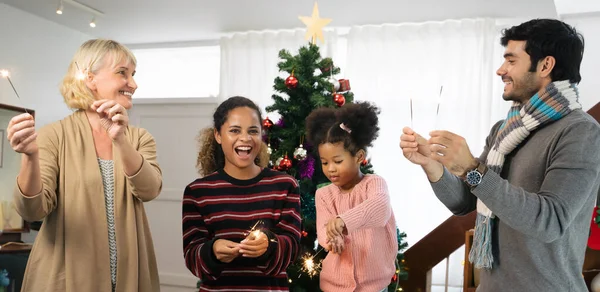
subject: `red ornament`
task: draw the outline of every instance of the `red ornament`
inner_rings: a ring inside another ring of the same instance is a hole
[[[366,166],[369,162],[366,158],[361,162],[362,167],[363,166]]]
[[[307,237],[308,233],[306,231],[302,231],[301,235],[302,233],[302,237]]]
[[[285,171],[289,170],[292,166],[292,162],[288,157],[286,154],[285,156],[281,161],[279,164],[279,170]]]
[[[292,74],[288,77],[286,78],[285,83],[285,84],[288,89],[292,89],[296,88],[298,83],[298,79],[294,76],[293,71]]]
[[[342,94],[336,93],[333,96],[333,101],[340,107],[344,105],[345,103],[345,98]]]
[[[264,119],[262,123],[263,128],[268,129],[270,129],[273,125],[273,123],[268,117]]]
[[[598,207],[594,207],[593,211],[593,215],[591,221],[590,231],[588,239],[587,246],[591,249],[596,250],[600,250],[600,229],[599,225],[594,221],[595,217],[600,215],[598,215]]]
[[[397,275],[395,273],[394,276],[392,278],[392,282],[396,282],[397,279]]]

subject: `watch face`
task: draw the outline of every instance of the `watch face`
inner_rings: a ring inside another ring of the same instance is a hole
[[[467,173],[466,180],[469,185],[473,186],[478,185],[481,181],[482,177],[480,173],[478,171],[474,170]]]

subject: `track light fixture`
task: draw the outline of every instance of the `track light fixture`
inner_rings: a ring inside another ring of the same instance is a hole
[[[63,14],[64,9],[63,8],[63,3],[66,3],[71,5],[84,11],[88,12],[92,14],[92,19],[90,23],[89,24],[92,28],[96,27],[97,22],[97,18],[104,16],[104,13],[98,10],[87,5],[81,3],[74,0],[60,0],[58,8],[56,12],[58,15]]]
[[[63,12],[63,1],[61,0],[59,1],[59,5],[56,11],[57,14],[61,15]]]

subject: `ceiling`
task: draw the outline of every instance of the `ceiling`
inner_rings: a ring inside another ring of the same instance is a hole
[[[80,2],[103,12],[104,16],[97,19],[97,28],[89,28],[91,14],[64,3],[64,12],[61,16],[55,13],[60,0],[0,0],[0,2],[93,36],[111,38],[126,44],[148,44],[211,40],[218,39],[221,34],[239,31],[298,28],[304,26],[297,16],[302,15],[310,16],[314,2],[306,0],[150,0],[80,0]],[[353,0],[323,0],[318,3],[321,17],[334,19],[328,27],[346,27],[354,25],[411,22],[480,17],[513,18],[557,17],[554,0],[371,0],[367,1]]]

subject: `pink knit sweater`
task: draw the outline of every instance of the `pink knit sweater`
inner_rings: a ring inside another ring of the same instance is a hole
[[[339,216],[345,223],[349,234],[345,238],[345,248],[341,254],[329,253],[323,261],[320,276],[320,287],[325,292],[369,292],[380,291],[388,286],[395,272],[395,261],[398,246],[395,219],[391,206],[387,186],[383,178],[376,175],[367,175],[348,193],[342,193],[338,187],[332,184],[316,190],[317,229],[318,241],[321,246],[328,250],[326,230],[325,224],[332,218]]]

